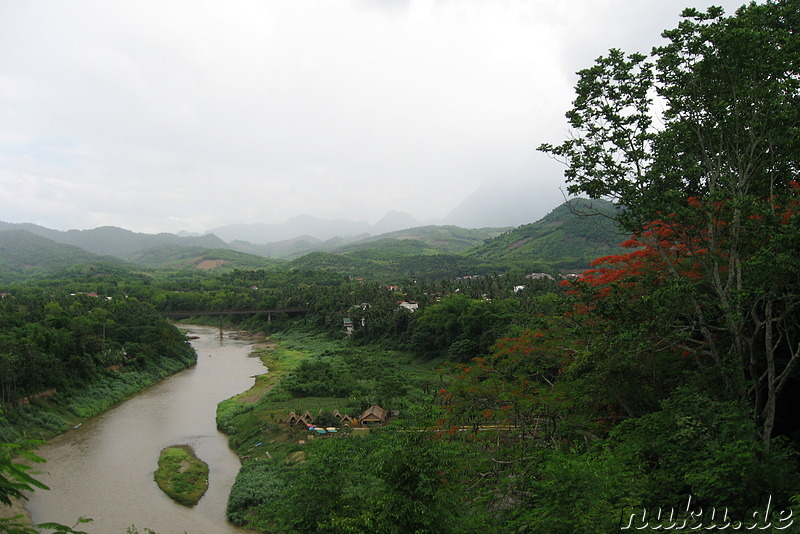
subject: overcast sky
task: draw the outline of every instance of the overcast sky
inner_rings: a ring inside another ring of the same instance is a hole
[[[409,213],[423,222],[441,218],[484,184],[535,184],[539,192],[531,196],[533,221],[561,202],[562,168],[534,148],[543,142],[559,143],[567,133],[564,114],[574,96],[575,73],[612,47],[648,52],[664,29],[674,27],[684,6],[708,7],[688,0],[301,0],[272,1],[132,0],[0,0],[0,221],[31,222],[62,230],[114,225],[140,232],[204,231],[230,223],[279,222],[300,214],[374,222],[392,209]],[[743,2],[717,1],[730,14]]]

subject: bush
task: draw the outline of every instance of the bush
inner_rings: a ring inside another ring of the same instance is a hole
[[[244,525],[252,520],[255,515],[265,515],[262,509],[260,514],[258,509],[278,506],[285,491],[284,468],[275,462],[267,461],[248,461],[243,464],[231,489],[227,506],[227,518],[237,525]]]
[[[758,504],[761,494],[772,494],[776,502],[787,503],[796,490],[797,466],[789,447],[783,441],[775,440],[769,450],[765,449],[759,437],[755,423],[744,403],[710,398],[707,394],[688,388],[680,388],[669,398],[662,403],[662,410],[622,424],[611,433],[611,448],[615,454],[639,461],[648,479],[647,501],[641,504],[658,506],[683,501],[689,493],[697,500],[711,506],[725,506],[740,512]]]

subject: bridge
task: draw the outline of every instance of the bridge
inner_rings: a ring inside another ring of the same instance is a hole
[[[271,319],[272,314],[282,313],[293,314],[303,314],[308,312],[308,308],[300,307],[284,307],[280,308],[264,308],[250,309],[228,310],[176,310],[161,312],[161,316],[170,317],[212,316],[258,314],[267,314],[269,322]]]

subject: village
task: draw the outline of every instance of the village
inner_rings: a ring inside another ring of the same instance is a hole
[[[327,437],[341,433],[347,433],[355,435],[364,435],[369,433],[371,428],[377,428],[381,427],[392,418],[398,415],[397,411],[385,409],[377,405],[372,405],[359,415],[354,417],[343,413],[336,409],[330,413],[325,413],[321,409],[315,417],[307,409],[299,416],[294,410],[290,412],[284,422],[294,429],[307,429],[307,441],[319,437]],[[306,440],[300,440],[301,445]]]

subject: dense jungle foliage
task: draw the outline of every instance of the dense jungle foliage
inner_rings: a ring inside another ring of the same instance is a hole
[[[355,262],[352,256],[308,255],[304,269],[240,270],[216,274],[186,271],[139,274],[109,266],[79,269],[29,286],[9,286],[0,302],[3,400],[7,419],[18,423],[65,406],[59,395],[101,387],[135,370],[191,361],[181,336],[158,313],[200,310],[263,310],[219,319],[271,334],[279,345],[262,353],[276,380],[256,402],[231,399],[220,404],[217,421],[244,462],[227,506],[230,520],[262,532],[535,532],[548,533],[613,532],[625,528],[689,532],[701,529],[795,530],[799,511],[800,383],[800,261],[795,251],[800,249],[800,115],[800,3],[790,0],[747,5],[728,18],[717,8],[685,11],[683,21],[651,55],[613,51],[579,74],[576,100],[566,116],[574,132],[563,144],[540,148],[565,161],[570,192],[617,201],[623,208],[613,214],[630,236],[622,250],[600,258],[578,277],[527,277],[531,269],[489,271],[478,277],[400,277],[394,283],[311,268],[325,262]],[[287,415],[307,412],[322,425],[339,425],[338,413],[356,416],[375,404],[398,413],[366,434],[340,425],[338,433],[310,440],[307,427],[286,424]],[[21,480],[7,454],[0,464],[0,480]],[[439,271],[447,266],[438,257],[419,270]],[[51,397],[34,397],[49,388],[59,390]],[[15,493],[0,485],[0,497]]]
[[[16,287],[0,299],[0,401],[8,409],[4,415],[7,424],[0,423],[0,441],[14,441],[21,429],[41,436],[64,430],[75,419],[82,419],[98,413],[165,376],[193,364],[196,356],[184,336],[150,305],[135,298],[105,298],[92,293],[57,291],[41,287]],[[35,407],[45,403],[54,410],[42,412]]]

